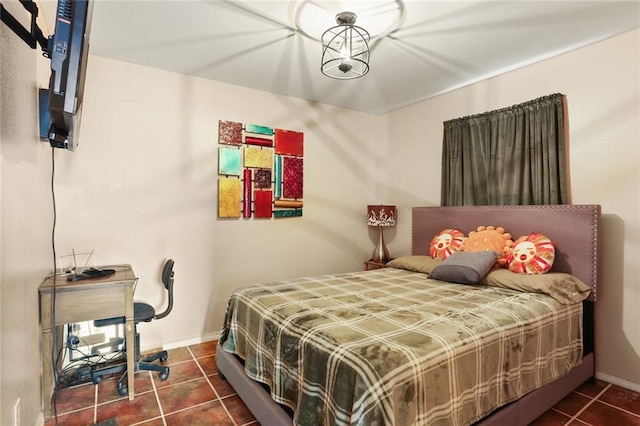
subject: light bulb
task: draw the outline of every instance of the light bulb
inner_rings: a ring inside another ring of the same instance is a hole
[[[350,57],[346,48],[346,43],[342,46],[341,51],[341,56],[340,63],[338,67],[338,69],[344,73],[345,73],[349,72],[352,68],[351,61],[351,57]]]

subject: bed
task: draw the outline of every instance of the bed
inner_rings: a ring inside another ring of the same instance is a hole
[[[383,425],[438,424],[494,424],[527,425],[584,382],[594,377],[594,303],[597,298],[599,205],[558,205],[550,206],[418,207],[412,208],[412,255],[405,258],[426,258],[431,241],[441,230],[454,227],[467,233],[482,225],[499,225],[515,237],[535,232],[550,236],[556,245],[552,270],[544,277],[567,274],[589,287],[582,302],[563,303],[540,291],[519,291],[483,282],[469,286],[429,279],[426,271],[396,267],[263,284],[240,289],[231,297],[216,356],[219,372],[231,385],[262,425],[322,424]],[[488,309],[505,319],[511,334],[495,327],[495,319],[477,314]],[[363,313],[379,315],[374,322]],[[455,363],[462,358],[472,360],[463,365]],[[257,322],[259,331],[249,331]],[[543,340],[552,347],[539,346]],[[402,298],[402,307],[393,303]]]

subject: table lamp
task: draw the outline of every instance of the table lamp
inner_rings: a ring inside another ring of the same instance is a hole
[[[391,205],[368,205],[367,209],[368,213],[368,226],[376,226],[378,229],[378,241],[372,256],[373,262],[385,263],[390,260],[389,254],[384,242],[383,233],[383,227],[395,226],[396,222],[396,207]]]

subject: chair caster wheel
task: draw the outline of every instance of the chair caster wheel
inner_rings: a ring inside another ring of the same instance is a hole
[[[166,362],[168,358],[168,354],[165,354],[161,356],[160,359],[161,362]]]
[[[100,384],[102,382],[102,378],[101,376],[97,376],[92,378],[92,383],[96,385]]]
[[[128,390],[127,386],[123,386],[119,386],[118,387],[117,391],[120,396],[127,396],[128,394]]]
[[[169,369],[168,366],[165,370],[160,373],[159,377],[161,381],[165,381],[168,379],[169,375]]]

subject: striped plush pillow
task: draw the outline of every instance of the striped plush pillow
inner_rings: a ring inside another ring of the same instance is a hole
[[[527,236],[522,236],[516,240],[507,257],[508,266],[511,271],[521,274],[528,274],[532,275],[545,273],[551,270],[555,257],[555,244],[549,238],[544,235],[536,233],[532,233]]]
[[[464,235],[459,229],[444,229],[433,238],[430,244],[429,253],[433,259],[445,259],[453,253],[461,251],[462,246],[465,239]]]

